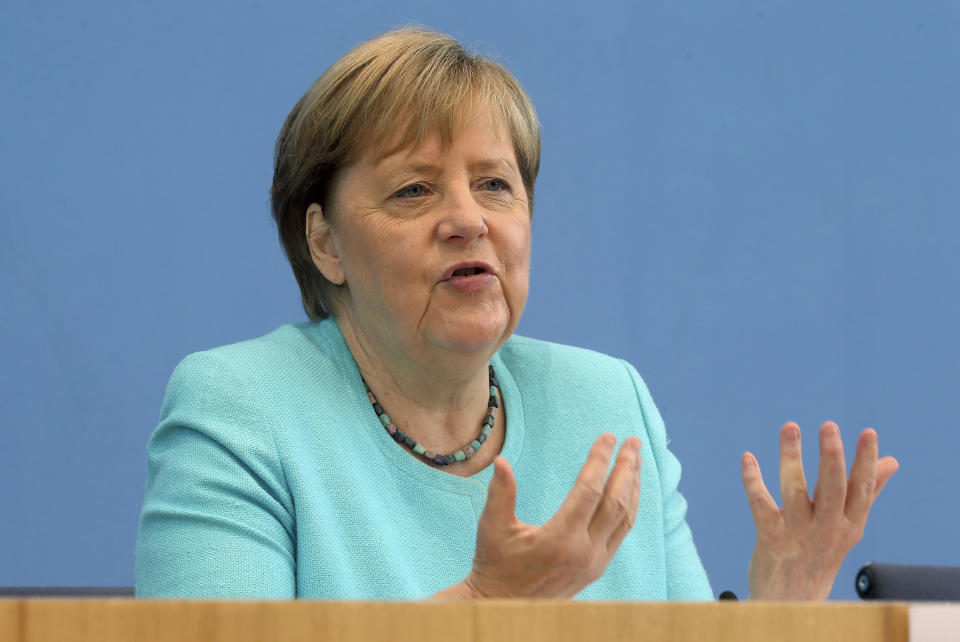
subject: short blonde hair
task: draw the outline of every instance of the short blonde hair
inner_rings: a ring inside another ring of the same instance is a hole
[[[328,316],[328,295],[333,287],[314,266],[305,234],[305,211],[311,203],[319,203],[325,212],[337,172],[368,150],[380,156],[416,143],[436,132],[447,145],[459,121],[487,109],[509,132],[531,211],[541,149],[539,123],[531,101],[515,78],[499,63],[467,51],[455,38],[422,27],[406,27],[388,32],[357,47],[332,64],[312,85],[289,113],[276,142],[273,185],[271,189],[272,211],[284,249],[300,288],[304,310],[313,321]]]

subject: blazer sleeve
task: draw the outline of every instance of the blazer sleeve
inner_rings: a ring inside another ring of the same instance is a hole
[[[681,473],[681,463],[667,447],[668,441],[663,420],[645,383],[633,366],[624,361],[633,383],[640,405],[646,430],[659,472],[663,506],[666,581],[667,598],[671,600],[713,600],[713,593],[701,560],[694,544],[692,533],[686,521],[687,502],[678,489]]]
[[[289,599],[296,595],[295,529],[294,508],[278,453],[271,414],[218,355],[206,351],[188,356],[177,366],[169,383],[158,426],[149,440],[147,480],[136,545],[135,575],[136,595],[142,597]]]

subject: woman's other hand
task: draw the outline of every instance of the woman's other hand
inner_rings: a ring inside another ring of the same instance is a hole
[[[509,463],[503,456],[496,458],[485,507],[479,521],[473,569],[462,584],[471,597],[512,597],[571,598],[600,577],[635,521],[640,492],[640,440],[635,437],[627,439],[620,448],[615,465],[608,479],[606,474],[616,446],[615,436],[606,432],[596,441],[569,495],[552,519],[541,527],[521,522],[515,515],[516,481]]]
[[[873,429],[865,429],[859,436],[855,459],[848,479],[841,437],[836,423],[826,422],[820,428],[820,458],[817,482],[811,502],[802,466],[800,429],[791,421],[782,427],[780,435],[780,479],[783,508],[779,508],[764,484],[757,460],[750,451],[743,454],[741,462],[742,478],[757,531],[757,540],[750,562],[748,576],[751,599],[784,600],[827,600],[844,557],[861,538],[871,506],[885,484],[898,469],[898,462],[892,457],[878,458],[878,435]]]

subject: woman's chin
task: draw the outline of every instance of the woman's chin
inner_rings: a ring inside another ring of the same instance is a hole
[[[481,318],[451,319],[434,327],[424,328],[424,334],[430,343],[437,347],[451,352],[466,353],[487,352],[491,354],[497,350],[507,338],[506,334],[508,323],[507,317]]]

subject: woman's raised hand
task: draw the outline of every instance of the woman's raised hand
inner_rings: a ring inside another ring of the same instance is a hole
[[[599,578],[634,523],[640,495],[640,440],[635,437],[628,438],[621,447],[609,479],[606,474],[616,446],[616,436],[606,433],[596,441],[569,495],[552,519],[541,527],[520,522],[515,515],[516,481],[510,465],[504,457],[497,457],[485,507],[479,521],[473,569],[463,583],[472,597],[520,597],[571,598]]]
[[[844,557],[861,538],[871,506],[885,484],[898,469],[898,462],[892,457],[878,458],[878,437],[874,430],[866,429],[859,435],[856,456],[848,479],[842,441],[836,423],[826,422],[820,428],[820,458],[817,482],[811,502],[802,464],[800,430],[796,423],[789,422],[782,427],[780,435],[780,479],[783,508],[779,508],[764,484],[756,458],[749,451],[742,456],[741,467],[743,482],[757,531],[757,541],[750,562],[748,576],[751,599],[788,600],[823,600],[828,597]]]

